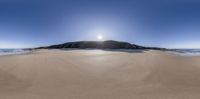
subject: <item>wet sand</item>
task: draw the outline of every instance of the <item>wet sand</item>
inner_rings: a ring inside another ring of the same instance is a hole
[[[0,56],[0,99],[200,99],[200,57],[186,57],[159,51],[114,51],[92,50],[70,50],[66,51],[62,50],[39,50],[32,53],[22,55]]]

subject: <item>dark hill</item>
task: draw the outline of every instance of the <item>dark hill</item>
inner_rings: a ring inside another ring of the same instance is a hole
[[[148,47],[138,46],[140,45],[131,44],[127,42],[122,42],[110,40],[106,41],[83,41],[73,42],[69,42],[62,44],[55,45],[44,47],[40,47],[35,49],[56,49],[71,48],[85,49],[88,48],[103,49],[152,49],[163,50],[163,48]]]

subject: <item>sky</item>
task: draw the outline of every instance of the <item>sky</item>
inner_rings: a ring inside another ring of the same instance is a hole
[[[200,1],[196,0],[0,0],[0,48],[22,48],[37,47],[42,46],[62,43],[74,41],[83,41],[98,40],[97,37],[102,36],[104,40],[113,40],[124,41],[145,46],[149,46],[171,48],[200,48]]]

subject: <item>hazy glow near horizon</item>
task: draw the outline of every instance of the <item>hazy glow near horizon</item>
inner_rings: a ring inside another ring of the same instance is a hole
[[[187,49],[200,49],[200,44],[197,42],[183,42],[182,44],[178,43],[177,44],[175,43],[165,47],[169,48],[174,48]]]
[[[30,46],[23,44],[15,43],[1,42],[0,43],[0,49],[6,49],[19,48],[29,48]]]

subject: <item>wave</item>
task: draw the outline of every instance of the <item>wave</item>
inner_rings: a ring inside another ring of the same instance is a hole
[[[9,55],[11,55],[22,54],[30,52],[31,51],[20,49],[0,49],[0,56]]]
[[[200,56],[200,49],[177,49],[171,52],[184,56]]]

